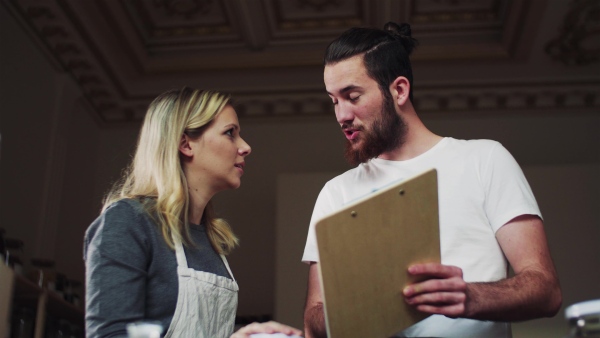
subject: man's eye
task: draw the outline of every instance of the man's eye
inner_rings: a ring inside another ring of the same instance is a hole
[[[355,102],[360,98],[360,94],[359,96],[351,97],[349,99],[350,101]]]

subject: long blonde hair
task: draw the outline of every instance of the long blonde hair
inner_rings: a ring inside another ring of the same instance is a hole
[[[149,106],[141,130],[134,158],[121,179],[111,190],[104,200],[103,211],[114,202],[127,198],[137,199],[143,204],[147,211],[159,224],[166,242],[173,250],[174,244],[171,236],[178,238],[186,245],[193,244],[189,231],[188,220],[189,197],[187,180],[182,167],[178,148],[181,138],[185,134],[194,139],[200,136],[218,114],[230,101],[230,96],[219,92],[193,89],[185,87],[180,90],[170,90],[158,96]],[[238,244],[238,240],[225,220],[216,218],[210,200],[203,213],[203,219],[209,239],[214,249],[221,254],[227,254]]]

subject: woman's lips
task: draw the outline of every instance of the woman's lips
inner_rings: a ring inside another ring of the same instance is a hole
[[[245,164],[243,163],[239,163],[234,165],[243,175],[244,169]]]

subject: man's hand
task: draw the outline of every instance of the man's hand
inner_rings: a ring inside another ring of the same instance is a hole
[[[497,231],[496,237],[504,253],[514,272],[514,276],[492,282],[464,282],[462,270],[457,267],[438,264],[419,264],[409,267],[408,272],[412,275],[421,277],[423,281],[405,287],[404,294],[406,301],[420,311],[432,314],[439,314],[447,316],[496,321],[520,321],[554,316],[561,307],[562,295],[554,266],[551,259],[541,219],[533,215],[522,215],[511,220]]]
[[[463,279],[462,269],[454,266],[449,266],[436,263],[430,263],[426,264],[419,264],[413,265],[408,268],[408,272],[412,275],[424,280],[420,282],[412,284],[404,288],[403,292],[406,302],[414,307],[419,311],[431,314],[439,314],[451,317],[462,317],[466,315],[467,288],[467,284]]]
[[[273,321],[271,321],[264,323],[253,323],[246,326],[242,328],[233,334],[230,338],[248,338],[251,334],[262,333],[282,333],[288,335],[302,336],[302,331]]]

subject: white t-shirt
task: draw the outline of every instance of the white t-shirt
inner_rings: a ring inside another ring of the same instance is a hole
[[[318,197],[312,216],[302,262],[319,261],[314,225],[320,219],[340,209],[346,204],[399,180],[408,179],[434,167],[437,171],[440,225],[441,254],[442,264],[462,267],[464,280],[468,282],[487,282],[496,281],[507,277],[507,262],[495,237],[496,231],[515,217],[527,214],[542,217],[532,192],[519,166],[507,150],[498,142],[487,140],[459,140],[451,138],[444,138],[428,151],[412,159],[404,161],[393,161],[373,159],[330,180],[323,188]],[[481,337],[511,337],[510,323],[491,322],[463,319],[452,319],[439,315],[434,315],[405,330],[400,336]]]

